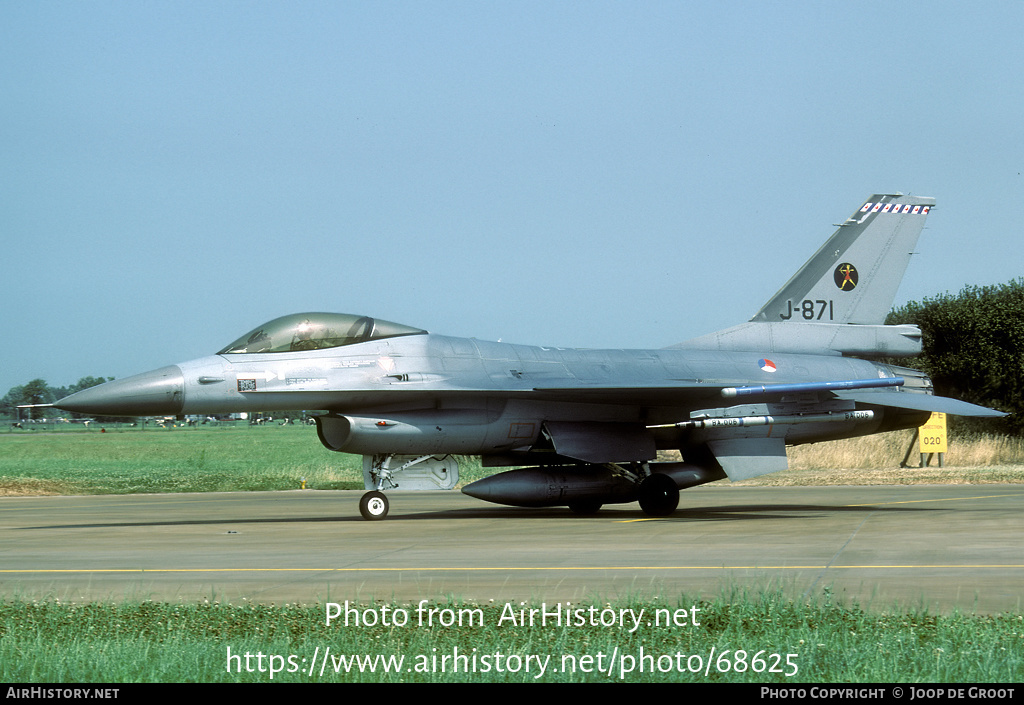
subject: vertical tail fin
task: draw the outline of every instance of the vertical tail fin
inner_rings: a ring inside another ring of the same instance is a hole
[[[801,322],[881,324],[890,310],[928,213],[935,203],[934,198],[906,196],[899,194],[875,194],[854,213],[811,258],[758,312],[750,321],[775,323],[788,321]]]

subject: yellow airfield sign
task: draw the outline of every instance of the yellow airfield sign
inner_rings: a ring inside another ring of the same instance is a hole
[[[946,413],[933,412],[929,420],[919,428],[920,449],[920,453],[947,453],[947,438],[946,417]]]

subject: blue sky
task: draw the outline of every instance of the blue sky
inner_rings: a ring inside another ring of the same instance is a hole
[[[372,315],[441,333],[532,344],[590,347],[661,347],[747,320],[871,193],[897,190],[938,199],[896,302],[1024,276],[1019,208],[1024,201],[1024,3],[498,2],[56,2],[11,0],[0,4],[0,202],[4,301],[0,393],[37,377],[62,386],[87,375],[122,377],[213,352],[265,320],[298,311],[334,311]]]

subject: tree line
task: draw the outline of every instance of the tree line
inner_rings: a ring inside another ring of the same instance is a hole
[[[30,419],[39,420],[57,415],[57,410],[45,408],[18,409],[18,405],[52,403],[71,394],[109,381],[114,381],[114,377],[98,377],[88,376],[80,379],[77,383],[64,387],[51,387],[44,379],[34,379],[25,384],[13,387],[0,401],[0,414],[12,418]],[[67,416],[68,412],[59,411],[59,415]],[[76,417],[81,414],[70,414]]]
[[[955,427],[964,430],[1010,433],[1018,435],[1024,433],[1024,300],[1024,277],[1003,284],[986,286],[968,286],[955,295],[947,293],[918,302],[911,302],[892,311],[885,321],[890,324],[916,324],[923,332],[923,352],[917,357],[892,362],[924,371],[933,379],[936,394],[952,397],[1007,412],[1011,415],[1002,419],[981,419],[959,418],[953,420]]]

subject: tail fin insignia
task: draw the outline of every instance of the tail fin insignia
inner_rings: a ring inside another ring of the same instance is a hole
[[[881,324],[892,306],[896,293],[928,214],[934,205],[934,198],[877,194],[870,197],[852,216],[842,223],[834,234],[818,251],[769,301],[751,320],[767,322],[791,321],[836,323]]]

